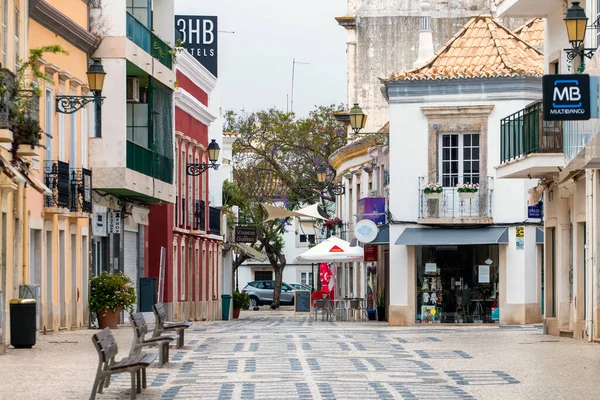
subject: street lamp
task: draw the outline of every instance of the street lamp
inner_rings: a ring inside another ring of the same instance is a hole
[[[579,1],[573,1],[571,6],[568,10],[564,19],[567,31],[568,40],[572,47],[571,49],[565,49],[568,61],[571,61],[578,56],[584,56],[591,59],[597,49],[590,49],[582,48],[585,40],[588,19],[585,13],[585,9],[581,7]]]
[[[337,196],[345,194],[345,188],[342,184],[336,185],[327,181],[327,168],[323,165],[319,165],[316,170],[317,180],[320,184],[324,184],[324,185],[327,190],[331,190],[333,194]]]
[[[220,152],[220,148],[218,144],[215,139],[212,139],[207,149],[210,163],[209,164],[203,163],[195,163],[187,164],[187,175],[194,176],[198,176],[206,171],[211,168],[217,170],[220,164],[215,164],[218,160]]]
[[[101,107],[105,98],[101,96],[103,86],[106,74],[100,60],[96,59],[92,63],[88,68],[87,75],[89,87],[94,96],[56,95],[56,113],[72,114],[91,102],[95,102],[95,119],[96,133],[101,136]]]
[[[350,124],[353,131],[357,134],[366,126],[367,115],[364,114],[358,103],[354,103],[354,105],[350,111],[349,117],[350,119]]]

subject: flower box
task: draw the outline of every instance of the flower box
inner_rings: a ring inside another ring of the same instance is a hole
[[[478,192],[458,192],[460,200],[472,200],[477,198],[478,196]]]
[[[438,200],[442,198],[443,192],[435,192],[433,193],[425,193],[424,196],[429,200],[434,199],[438,199]]]

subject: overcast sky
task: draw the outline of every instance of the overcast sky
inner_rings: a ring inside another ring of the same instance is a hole
[[[296,64],[294,88],[294,111],[300,116],[305,116],[316,105],[345,103],[347,99],[346,50],[346,32],[333,18],[346,14],[347,0],[305,0],[299,1],[277,0],[176,0],[176,15],[193,15],[218,16],[218,31],[232,31],[236,33],[220,32],[218,38],[219,78],[223,86],[223,107],[227,109],[253,111],[274,107],[287,110],[286,95],[291,99],[292,61],[307,62],[311,65]]]

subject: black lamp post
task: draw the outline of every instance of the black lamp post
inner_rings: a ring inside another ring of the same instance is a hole
[[[217,170],[220,164],[216,164],[219,157],[220,152],[220,148],[218,144],[215,139],[212,139],[208,147],[208,152],[210,164],[202,163],[197,163],[187,164],[187,175],[193,176],[197,176],[203,173],[207,170],[211,168]]]
[[[366,126],[367,116],[360,107],[358,103],[354,103],[354,105],[350,111],[349,115],[350,123],[352,129],[355,135],[388,135],[388,132],[359,132]],[[386,138],[386,145],[387,143],[387,136]]]
[[[317,180],[319,183],[324,185],[326,189],[331,190],[333,194],[337,196],[345,194],[345,188],[342,184],[337,185],[327,182],[327,168],[323,165],[319,165],[316,170]]]
[[[581,7],[579,1],[573,1],[571,6],[568,10],[564,19],[567,31],[568,39],[572,47],[571,49],[565,49],[568,61],[574,60],[577,56],[586,57],[591,59],[595,53],[596,49],[581,48],[584,44],[588,19],[585,13],[585,9]]]
[[[70,114],[74,113],[86,105],[91,102],[95,102],[95,120],[96,134],[101,136],[101,107],[105,98],[101,96],[103,86],[106,74],[99,59],[95,59],[92,64],[88,67],[87,75],[89,87],[93,94],[93,96],[84,96],[62,95],[56,96],[56,112],[66,114]]]

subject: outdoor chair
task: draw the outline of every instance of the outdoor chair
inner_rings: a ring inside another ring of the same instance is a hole
[[[159,350],[159,366],[161,367],[169,361],[169,347],[170,343],[178,339],[179,335],[163,335],[156,337],[145,338],[148,332],[147,324],[142,313],[137,313],[133,314],[130,314],[130,321],[134,331],[134,335],[131,346],[130,352],[130,356],[136,356],[141,354],[142,347],[158,346]]]
[[[321,319],[322,321],[327,320],[329,322],[332,309],[331,305],[331,301],[328,299],[317,299],[316,302],[316,306],[313,310],[314,314],[314,320],[317,322],[319,310],[321,313]],[[326,314],[327,318],[325,320],[325,316]]]

